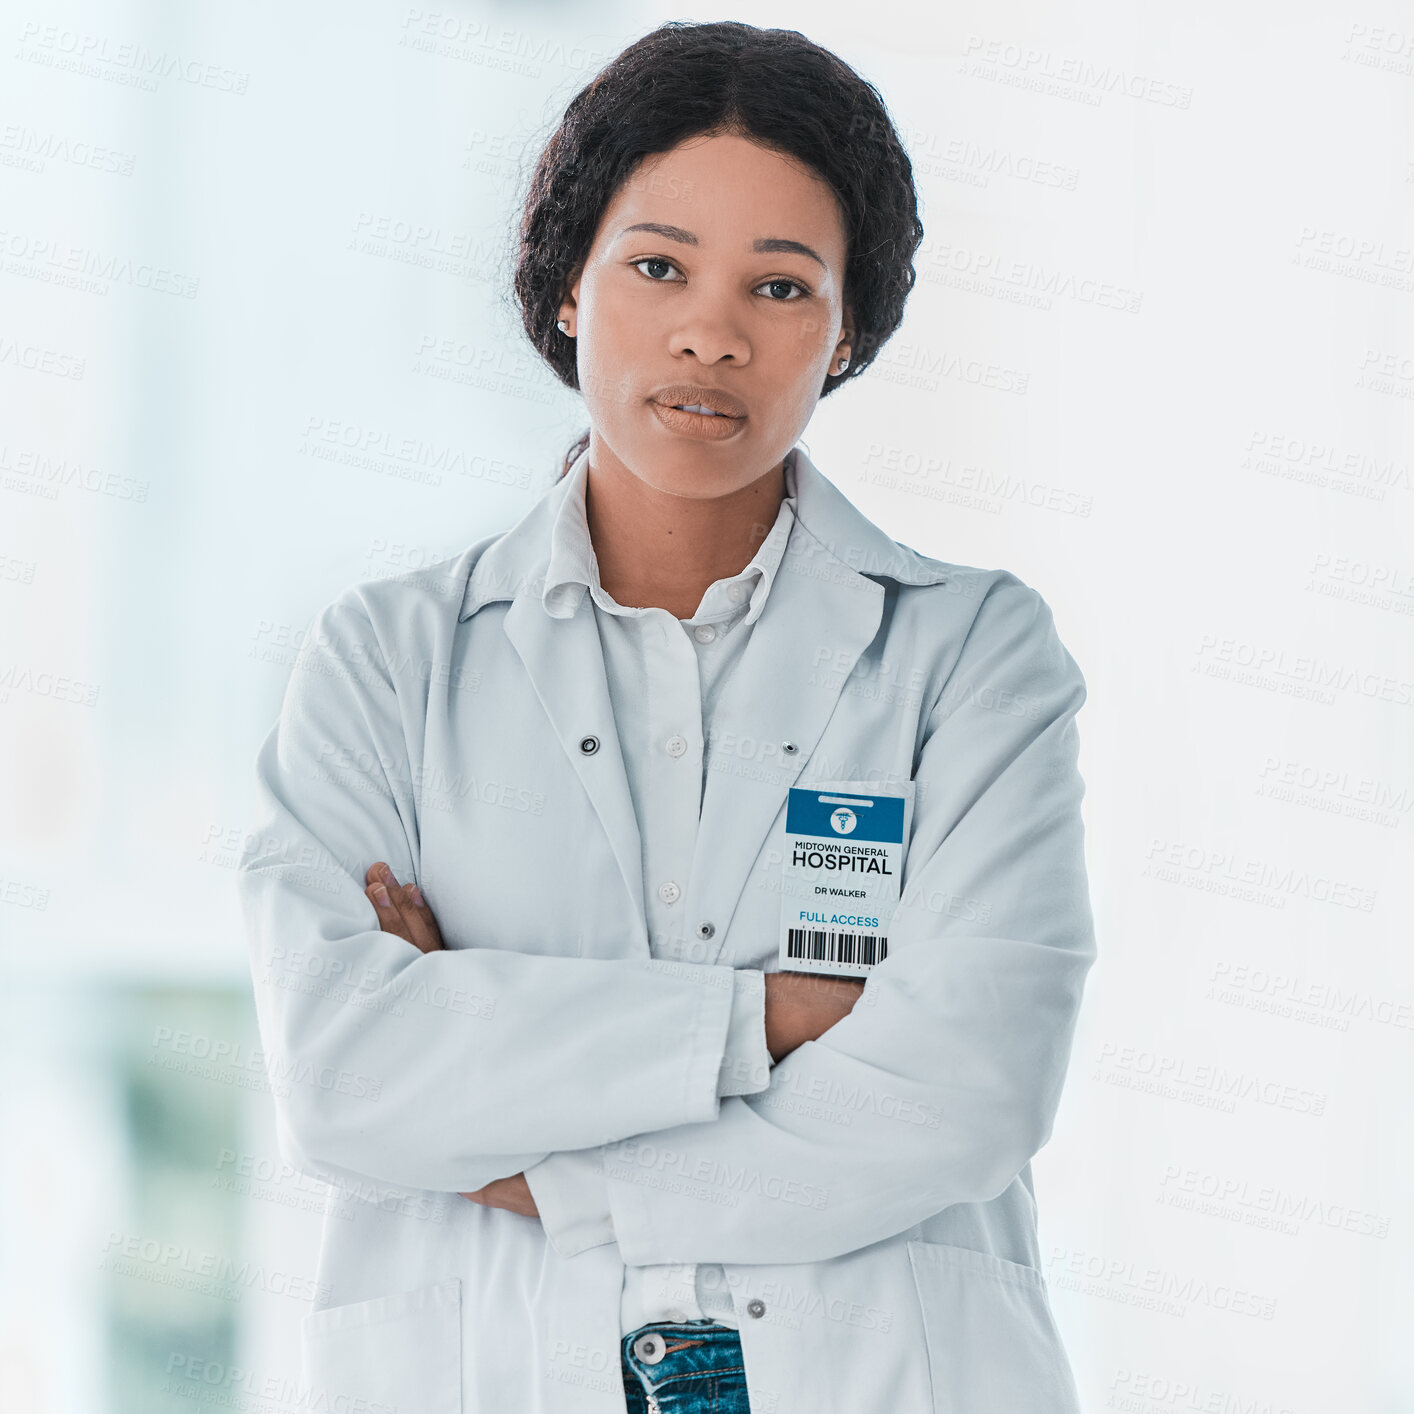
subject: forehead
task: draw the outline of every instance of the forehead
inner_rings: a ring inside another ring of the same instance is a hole
[[[671,151],[647,156],[618,190],[606,211],[600,234],[605,243],[618,239],[625,227],[643,223],[691,234],[698,246],[749,252],[754,241],[765,241],[773,250],[796,241],[819,253],[826,261],[843,260],[845,240],[842,209],[826,181],[800,160],[733,134],[691,138]]]

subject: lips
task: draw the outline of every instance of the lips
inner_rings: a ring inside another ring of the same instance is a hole
[[[746,407],[742,400],[725,390],[690,384],[679,384],[664,387],[655,391],[651,400],[666,407],[734,420],[742,420],[746,415]]]
[[[657,421],[670,433],[699,442],[724,442],[744,435],[747,418],[684,411],[671,404],[651,400],[648,405]]]

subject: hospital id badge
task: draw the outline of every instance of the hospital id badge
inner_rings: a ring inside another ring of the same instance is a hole
[[[887,929],[900,898],[900,882],[914,796],[913,781],[894,791],[882,791],[865,783],[829,782],[789,789],[782,863],[782,898],[779,970],[857,977],[872,970],[887,955]]]

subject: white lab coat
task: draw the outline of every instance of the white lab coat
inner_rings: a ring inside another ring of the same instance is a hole
[[[302,1171],[340,1186],[324,1224],[315,1306],[301,1325],[305,1377],[333,1411],[363,1397],[371,1414],[623,1414],[618,1308],[625,1263],[723,1263],[738,1318],[753,1414],[1078,1414],[1078,1397],[1042,1276],[1029,1160],[1049,1138],[1095,945],[1084,861],[1076,716],[1087,690],[1041,596],[1011,573],[939,562],[898,544],[860,513],[796,448],[799,527],[713,724],[700,829],[716,843],[684,886],[682,953],[650,957],[637,831],[590,603],[568,620],[550,617],[539,599],[559,481],[509,531],[477,541],[444,569],[351,585],[316,616],[258,760],[259,811],[238,877],[282,1154]],[[732,998],[731,968],[777,969],[782,841],[788,787],[828,781],[914,792],[911,831],[888,951],[850,1015],[775,1065],[766,1091],[722,1099],[716,1092]],[[560,1151],[601,1145],[617,1242],[558,1251],[538,1220],[457,1197]],[[422,886],[448,947],[430,955],[379,929],[362,884],[375,859]]]

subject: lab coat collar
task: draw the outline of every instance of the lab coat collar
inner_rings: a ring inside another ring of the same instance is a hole
[[[706,749],[706,777],[698,829],[713,846],[702,853],[681,903],[685,936],[677,941],[683,961],[712,964],[721,956],[739,899],[793,785],[810,759],[857,664],[880,629],[886,592],[880,577],[914,585],[944,580],[953,568],[899,546],[862,514],[796,449],[796,522],[767,603],[717,704]],[[541,599],[549,560],[551,527],[569,489],[562,477],[515,526],[483,549],[470,576],[461,619],[493,600],[511,599],[503,631],[519,656],[556,736],[606,831],[626,889],[626,923],[648,954],[641,840],[608,687],[597,623],[587,606],[561,620],[546,613]],[[813,773],[839,774],[826,763],[817,763]]]
[[[936,583],[947,577],[949,567],[900,545],[859,511],[816,467],[800,445],[792,449],[796,484],[796,519],[814,542],[846,572],[888,578],[908,584]],[[583,450],[567,472],[513,526],[492,541],[476,559],[469,575],[459,619],[466,620],[486,603],[515,598],[523,589],[543,596],[550,559],[550,535],[566,496],[576,488],[575,473],[587,470],[588,449]],[[787,555],[787,563],[796,555],[793,548]]]

